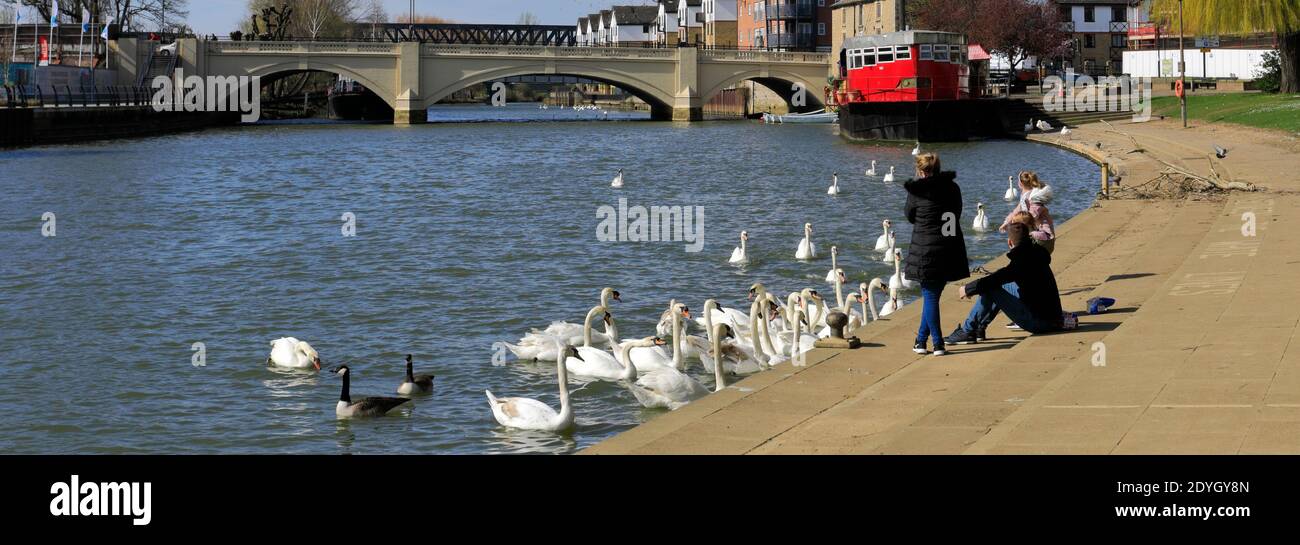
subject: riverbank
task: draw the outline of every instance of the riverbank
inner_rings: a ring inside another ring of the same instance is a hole
[[[112,107],[76,107],[0,109],[0,148],[8,148],[142,137],[236,124],[239,118],[238,113],[174,112],[158,112],[149,106],[116,106]]]
[[[950,348],[948,357],[917,356],[910,351],[921,309],[915,304],[855,332],[868,346],[855,351],[813,350],[805,367],[778,366],[585,450],[586,454],[738,453],[1300,453],[1300,343],[1294,342],[1300,317],[1300,254],[1299,219],[1279,212],[1300,205],[1296,140],[1277,133],[1227,125],[1200,125],[1187,130],[1170,120],[1141,124],[1085,125],[1067,139],[1054,135],[1032,137],[1105,160],[1122,177],[1120,189],[1061,226],[1053,265],[1067,310],[1081,311],[1092,296],[1115,297],[1118,305],[1103,315],[1081,317],[1078,331],[1032,337],[1006,329],[1002,318],[989,330],[990,342]],[[1123,200],[1124,189],[1161,178],[1173,166],[1198,175],[1255,184],[1259,192],[1205,192],[1171,200]],[[950,285],[941,302],[946,330],[955,326],[971,308]],[[1210,163],[1214,143],[1231,148],[1228,158]],[[1006,262],[1000,257],[985,267],[992,269]]]

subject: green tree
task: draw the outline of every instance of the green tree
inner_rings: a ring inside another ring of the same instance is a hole
[[[1152,20],[1163,22],[1166,28],[1177,32],[1179,20],[1179,9],[1181,4],[1186,35],[1273,33],[1278,37],[1280,62],[1280,91],[1284,93],[1300,93],[1300,79],[1296,78],[1300,70],[1300,0],[1152,0]]]

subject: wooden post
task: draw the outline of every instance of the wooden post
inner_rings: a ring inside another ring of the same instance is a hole
[[[1102,189],[1102,193],[1105,198],[1109,198],[1110,174],[1110,164],[1104,161],[1101,166]]]

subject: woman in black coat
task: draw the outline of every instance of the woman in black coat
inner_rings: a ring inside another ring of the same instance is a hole
[[[941,326],[939,300],[946,283],[969,278],[969,265],[961,225],[962,199],[955,172],[942,172],[939,156],[929,153],[916,157],[916,180],[904,183],[908,194],[905,207],[906,218],[914,225],[903,271],[907,278],[920,283],[924,302],[922,317],[914,349],[917,354],[927,354],[927,336],[934,340],[934,355],[945,355],[945,350]]]

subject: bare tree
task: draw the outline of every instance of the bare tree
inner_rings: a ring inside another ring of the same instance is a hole
[[[378,33],[377,25],[388,23],[388,15],[384,7],[382,0],[369,0],[369,4],[365,9],[361,18],[362,21],[370,24],[370,39],[377,39]]]
[[[301,19],[298,25],[303,31],[305,35],[315,40],[328,30],[337,31],[341,30],[353,20],[356,4],[354,0],[298,0],[295,12],[299,14]]]

